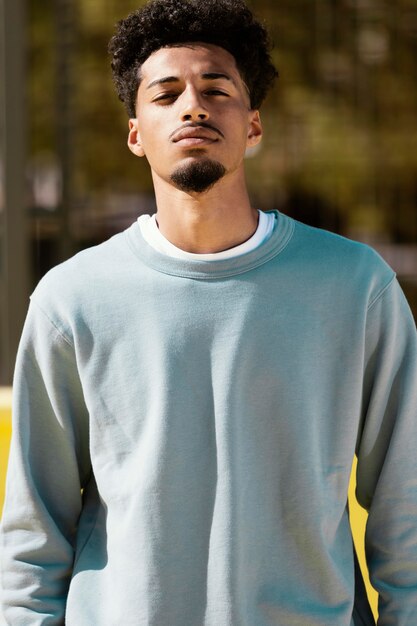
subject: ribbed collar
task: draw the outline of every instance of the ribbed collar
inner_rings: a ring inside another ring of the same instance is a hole
[[[182,259],[170,257],[156,250],[146,242],[141,233],[139,224],[136,220],[125,232],[129,244],[136,256],[148,266],[155,270],[166,274],[189,278],[211,280],[235,275],[247,272],[269,261],[281,252],[286,246],[292,237],[294,229],[294,221],[278,211],[274,211],[277,217],[275,227],[271,237],[257,248],[239,256],[227,259],[206,261]]]

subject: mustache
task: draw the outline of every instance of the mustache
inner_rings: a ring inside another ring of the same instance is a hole
[[[207,122],[201,121],[196,123],[192,122],[186,123],[174,131],[170,134],[169,139],[171,139],[178,133],[183,130],[187,128],[206,128],[215,132],[224,139],[224,135],[219,129],[212,125]]]

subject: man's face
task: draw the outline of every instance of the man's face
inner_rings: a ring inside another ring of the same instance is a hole
[[[141,67],[141,80],[137,97],[136,118],[129,121],[130,130],[128,141],[129,148],[137,155],[147,157],[155,180],[159,178],[185,191],[203,192],[218,180],[241,169],[246,148],[257,144],[261,138],[261,126],[258,112],[250,109],[250,98],[232,55],[222,48],[209,44],[192,44],[180,47],[163,48],[152,54]]]

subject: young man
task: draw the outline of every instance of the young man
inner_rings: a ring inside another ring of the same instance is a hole
[[[245,150],[260,141],[262,132],[258,109],[275,75],[265,31],[240,0],[154,0],[119,24],[110,46],[117,89],[130,114],[128,144],[134,154],[149,159],[158,207],[155,217],[146,216],[104,244],[85,251],[49,272],[34,291],[20,346],[14,388],[14,427],[2,536],[3,599],[7,621],[14,626],[270,626],[361,626],[373,623],[355,561],[347,509],[347,490],[354,452],[358,454],[357,492],[360,503],[368,509],[367,556],[372,581],[380,594],[380,625],[413,626],[417,623],[417,345],[414,321],[392,270],[368,247],[298,223],[276,211],[267,214],[252,208],[246,190],[243,165]]]

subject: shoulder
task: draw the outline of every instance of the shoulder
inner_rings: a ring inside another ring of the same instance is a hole
[[[385,261],[375,249],[368,245],[322,229],[306,225],[294,219],[294,232],[292,242],[292,249],[303,268],[303,272],[312,277],[319,277],[322,282],[330,284],[336,284],[355,294],[359,293],[366,294],[369,303],[387,288],[395,277],[395,272]]]
[[[101,244],[84,249],[67,260],[49,270],[40,281],[31,295],[31,301],[37,305],[51,321],[55,325],[66,335],[71,334],[71,327],[74,321],[82,315],[83,311],[98,309],[105,295],[109,296],[116,286],[120,284],[120,277],[129,273],[132,268],[133,255],[127,243],[126,230],[115,235]]]
[[[57,289],[63,291],[79,287],[83,288],[99,276],[106,274],[111,267],[116,268],[126,248],[125,231],[124,231],[113,236],[104,242],[100,244],[84,249],[65,261],[57,265],[47,272],[38,284],[33,294],[37,298],[41,297],[52,289]]]

